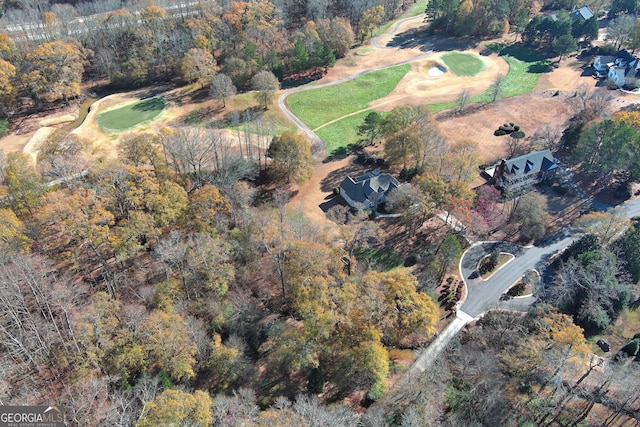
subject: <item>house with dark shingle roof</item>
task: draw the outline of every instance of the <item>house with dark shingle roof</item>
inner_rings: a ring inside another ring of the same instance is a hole
[[[484,171],[489,176],[496,187],[502,189],[506,195],[519,193],[526,191],[533,185],[553,176],[558,168],[558,161],[553,156],[550,150],[541,150],[507,160],[503,160],[498,164]]]
[[[613,63],[610,65],[607,77],[615,82],[619,87],[628,86],[638,87],[638,82],[640,79],[640,62],[639,58],[631,54],[625,50],[620,50],[614,57]]]
[[[353,178],[349,176],[345,177],[339,187],[339,193],[346,202],[352,207],[356,209],[376,209],[378,205],[383,204],[386,200],[386,195],[400,186],[399,182],[391,175],[387,173],[381,173],[377,170]]]

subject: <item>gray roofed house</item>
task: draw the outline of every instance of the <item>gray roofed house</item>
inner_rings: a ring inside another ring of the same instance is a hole
[[[594,16],[594,14],[591,9],[587,6],[585,5],[584,7],[578,8],[574,7],[572,11],[569,14],[573,22],[577,20],[582,20],[586,21]]]
[[[615,82],[620,87],[626,86],[639,87],[640,85],[640,60],[635,56],[624,50],[620,50],[614,57],[613,63],[610,63],[609,71],[607,77]]]
[[[353,178],[348,176],[343,180],[339,187],[339,193],[346,202],[352,207],[356,209],[375,209],[377,206],[386,201],[386,195],[400,186],[399,182],[391,175],[387,173],[381,173],[377,168],[376,170]]]
[[[503,160],[498,164],[484,171],[491,177],[495,186],[502,189],[507,195],[525,191],[531,186],[551,177],[558,168],[558,161],[553,156],[550,150],[541,150],[507,160]]]

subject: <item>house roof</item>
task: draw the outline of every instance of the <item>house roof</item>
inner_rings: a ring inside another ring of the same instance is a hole
[[[550,150],[542,150],[507,160],[506,163],[508,173],[512,175],[522,175],[534,172],[546,172],[558,168],[557,164]]]
[[[594,14],[591,9],[588,6],[584,6],[578,9],[575,9],[569,14],[572,20],[573,21],[574,21],[580,18],[584,20],[587,20],[594,16]]]
[[[525,155],[510,159],[505,161],[505,173],[512,176],[525,175],[530,173],[551,171],[558,168],[558,166],[555,159],[549,150],[543,150],[529,153]],[[485,171],[492,177],[493,177],[498,167],[495,166]]]
[[[371,193],[380,193],[389,191],[399,187],[399,182],[391,175],[387,173],[381,173],[377,170],[354,178],[347,176],[340,185],[342,191],[356,203],[363,203],[370,198]]]
[[[624,49],[617,52],[614,58],[614,60],[618,60],[619,62],[627,64],[633,61],[634,60],[634,56],[630,54],[627,50]]]

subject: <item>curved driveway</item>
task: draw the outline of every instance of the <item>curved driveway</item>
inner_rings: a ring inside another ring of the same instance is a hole
[[[500,301],[500,296],[508,290],[527,270],[535,269],[542,273],[546,268],[549,259],[555,254],[570,245],[577,238],[572,236],[570,232],[561,232],[533,247],[524,247],[506,242],[484,242],[474,245],[464,253],[459,266],[461,276],[464,280],[467,287],[467,298],[460,307],[463,312],[475,318],[496,305]],[[494,251],[497,247],[502,252],[512,253],[515,257],[486,280],[479,278],[476,268],[480,259]]]
[[[453,321],[434,339],[428,347],[421,352],[416,360],[398,383],[411,382],[425,371],[437,358],[450,342],[464,327],[489,309],[497,307],[508,309],[522,309],[528,307],[535,301],[535,297],[519,298],[501,302],[499,297],[506,291],[528,270],[534,268],[544,275],[551,257],[571,244],[579,237],[573,234],[571,228],[568,228],[540,242],[536,246],[524,247],[507,242],[483,242],[475,244],[466,250],[460,259],[459,272],[465,283],[467,290],[467,296],[465,300],[460,306]],[[515,257],[486,280],[482,280],[478,277],[476,268],[480,260],[497,248],[513,254]],[[640,216],[640,198],[620,206],[622,213],[629,218]]]

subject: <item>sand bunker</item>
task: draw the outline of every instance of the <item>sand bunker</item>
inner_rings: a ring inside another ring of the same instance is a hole
[[[434,77],[442,76],[446,71],[446,70],[444,67],[440,66],[436,66],[429,69],[428,74],[429,76]]]

